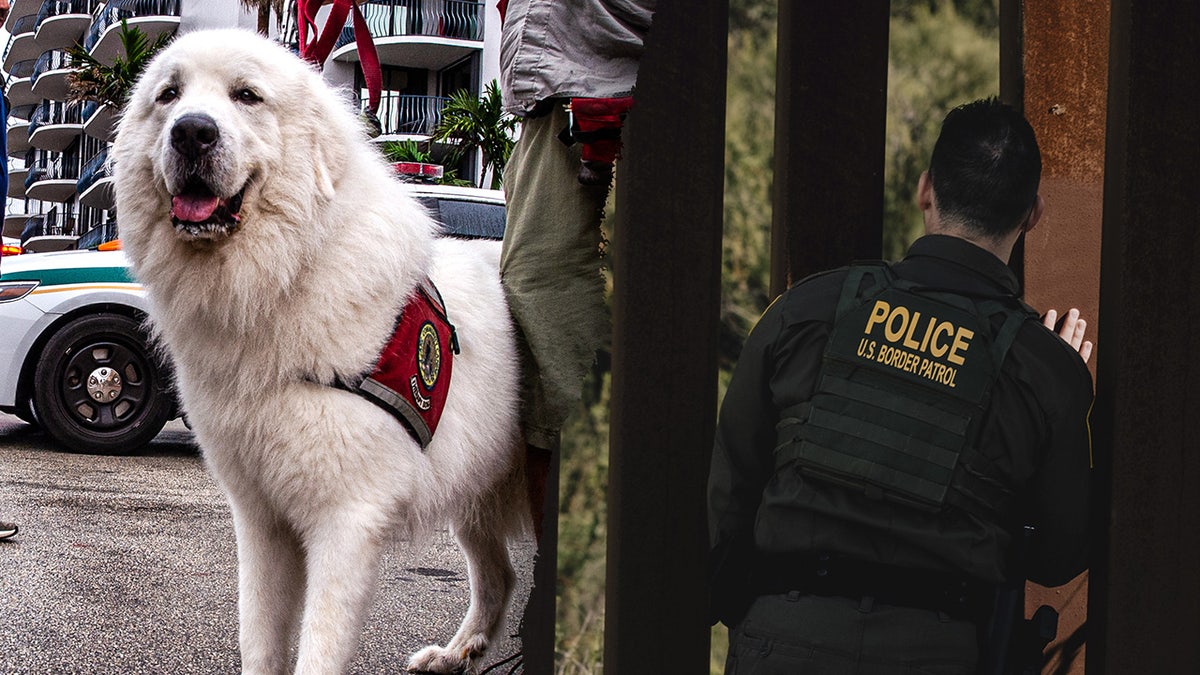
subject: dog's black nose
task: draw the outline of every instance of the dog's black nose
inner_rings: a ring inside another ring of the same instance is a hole
[[[220,132],[215,120],[205,114],[186,114],[176,121],[171,130],[171,145],[179,154],[188,159],[195,160],[205,155],[210,151],[220,138]]]

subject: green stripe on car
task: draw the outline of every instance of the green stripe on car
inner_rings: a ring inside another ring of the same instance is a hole
[[[123,267],[97,267],[95,268],[76,268],[54,269],[8,273],[0,275],[0,281],[12,281],[35,280],[40,281],[42,286],[50,286],[86,283],[135,283],[127,268]]]

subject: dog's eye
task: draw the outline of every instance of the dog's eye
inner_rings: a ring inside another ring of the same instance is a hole
[[[244,88],[234,91],[234,99],[239,102],[249,104],[255,104],[263,101],[263,99],[253,90],[249,88]]]
[[[161,103],[168,103],[177,99],[179,93],[177,88],[173,86],[170,86],[163,89],[156,98],[156,102]]]

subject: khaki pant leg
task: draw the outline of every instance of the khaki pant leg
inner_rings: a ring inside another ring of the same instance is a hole
[[[580,146],[567,147],[555,137],[569,122],[561,105],[555,104],[550,114],[524,121],[521,135],[505,171],[507,212],[501,271],[508,302],[517,327],[524,362],[522,419],[527,441],[540,447],[556,449],[562,424],[581,397],[581,382],[610,329],[600,270],[600,225],[607,188],[583,186],[578,181]]]

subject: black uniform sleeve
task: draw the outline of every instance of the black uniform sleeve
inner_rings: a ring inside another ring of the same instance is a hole
[[[828,277],[793,288],[765,312],[745,343],[721,407],[711,463],[708,491],[708,514],[710,538],[710,585],[714,619],[733,626],[752,595],[749,578],[753,571],[755,548],[754,526],[763,491],[773,472],[779,410],[811,398],[829,332],[834,302],[840,286],[840,278]]]
[[[1051,587],[1067,583],[1088,568],[1090,502],[1092,474],[1092,461],[1089,419],[1093,396],[1090,376],[1078,355],[1071,353],[1066,360],[1070,366],[1062,376],[1062,389],[1047,412],[1049,445],[1033,485],[1035,535],[1033,539],[1028,577],[1034,582]]]
[[[708,488],[708,517],[710,540],[710,585],[713,623],[719,620],[731,626],[735,624],[749,596],[748,584],[753,550],[753,525],[763,487],[769,476],[775,437],[776,414],[771,399],[770,380],[773,369],[773,344],[781,329],[780,302],[776,301],[762,316],[744,345],[721,407],[712,455]]]

